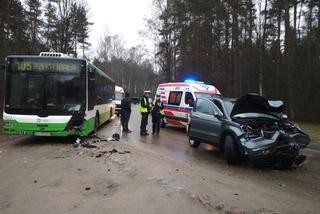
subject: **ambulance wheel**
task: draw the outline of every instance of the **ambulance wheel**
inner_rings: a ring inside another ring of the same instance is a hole
[[[166,124],[163,118],[162,118],[160,122],[160,124],[161,128],[165,128]]]
[[[188,141],[190,146],[195,148],[199,147],[200,143],[200,142],[193,139],[192,137],[188,136]]]

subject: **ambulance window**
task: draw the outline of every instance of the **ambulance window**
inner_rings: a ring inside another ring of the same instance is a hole
[[[170,92],[168,104],[173,105],[180,105],[181,100],[182,96],[182,93],[184,92]]]
[[[194,99],[192,93],[188,92],[186,92],[185,97],[185,104],[189,105],[190,107],[194,107]]]

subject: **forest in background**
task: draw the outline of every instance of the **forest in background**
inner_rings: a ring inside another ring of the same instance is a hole
[[[156,59],[161,75],[162,81],[180,81],[188,77],[192,77],[198,80],[213,84],[218,87],[224,96],[237,97],[249,92],[259,93],[271,99],[281,99],[285,101],[288,113],[292,119],[319,122],[320,118],[320,19],[319,0],[153,0],[155,18],[149,20],[148,25],[151,32],[155,35],[154,40],[157,45],[156,54]]]
[[[140,96],[142,92],[146,88],[151,89],[157,76],[153,73],[153,67],[148,59],[144,58],[144,52],[141,47],[133,47],[129,49],[124,48],[124,41],[117,35],[106,35],[102,37],[98,49],[94,51],[99,54],[90,55],[88,50],[90,46],[88,41],[90,28],[94,23],[91,23],[89,19],[89,9],[85,1],[71,0],[2,0],[0,6],[0,64],[4,63],[5,57],[12,54],[37,55],[41,52],[46,51],[62,52],[77,57],[78,55],[93,61],[100,68],[114,79],[118,85],[122,86],[133,95]],[[3,84],[4,77],[2,72],[0,72],[0,108],[2,109],[3,95],[4,91]]]
[[[154,6],[158,12],[156,16],[158,19],[149,20],[149,28],[154,32],[159,32],[155,40],[158,45],[156,56],[164,81],[177,81],[189,76],[217,86],[224,96],[237,97],[249,92],[259,93],[271,99],[281,99],[285,101],[288,113],[292,119],[320,122],[320,17],[320,0],[199,0],[154,0]]]
[[[107,33],[101,37],[98,47],[93,56],[89,56],[88,49],[90,45],[88,41],[91,23],[88,17],[88,8],[85,1],[69,0],[3,0],[0,6],[0,64],[4,62],[5,55],[14,54],[33,54],[37,55],[42,51],[56,51],[74,55],[81,55],[92,60],[109,75],[116,80],[117,85],[122,86],[134,96],[140,96],[143,90],[155,90],[159,82],[176,81],[182,81],[187,78],[193,78],[215,85],[227,97],[237,97],[249,92],[259,93],[271,99],[281,99],[285,101],[291,119],[316,122],[320,122],[320,89],[320,0],[152,0],[154,16],[146,20],[147,29],[142,36],[146,36],[154,42],[154,52],[151,57],[143,45],[125,49],[125,42],[120,35]],[[3,97],[3,83],[0,87],[0,97]],[[3,75],[0,75],[0,81],[3,82]]]

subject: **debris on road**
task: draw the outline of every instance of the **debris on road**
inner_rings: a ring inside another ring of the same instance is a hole
[[[80,138],[77,138],[75,143],[73,143],[73,147],[75,148],[79,148],[81,145],[80,146],[81,140]]]
[[[90,187],[86,187],[85,190],[88,191],[92,189]]]
[[[131,152],[126,150],[122,151],[119,151],[115,149],[111,149],[113,150],[105,151],[100,151],[96,156],[96,158],[99,158],[103,156],[104,155],[111,155],[116,153],[119,154],[124,154],[131,153]]]
[[[169,185],[169,183],[168,179],[164,178],[162,178],[158,180],[158,184],[163,187],[165,187]]]
[[[87,148],[97,148],[97,146],[93,144],[95,144],[101,142],[119,141],[120,137],[121,136],[117,133],[115,133],[111,136],[113,137],[100,137],[95,134],[91,135],[89,139],[85,139],[77,138],[75,142],[74,144],[73,142],[73,147],[76,148],[84,147]]]
[[[90,143],[85,143],[81,145],[82,147],[89,148],[97,148],[97,146]]]

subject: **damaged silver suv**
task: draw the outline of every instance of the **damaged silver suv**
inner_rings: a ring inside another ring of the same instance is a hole
[[[226,161],[230,164],[237,164],[244,160],[256,163],[271,164],[277,167],[285,168],[300,164],[305,160],[305,156],[299,154],[299,150],[306,147],[310,140],[309,136],[297,125],[287,121],[287,116],[283,113],[284,105],[282,101],[270,101],[256,94],[247,94],[238,99],[217,98],[207,99],[198,98],[192,113],[188,131],[189,141],[190,146],[194,147],[198,147],[201,142],[212,144],[224,151]]]

